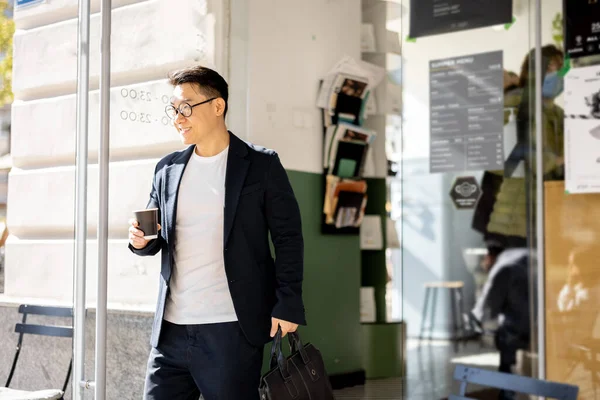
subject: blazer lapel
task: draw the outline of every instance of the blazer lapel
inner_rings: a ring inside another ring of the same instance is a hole
[[[167,239],[172,245],[175,232],[175,226],[177,210],[177,203],[180,183],[186,166],[196,146],[191,145],[172,161],[172,164],[166,167],[165,178],[165,197],[166,207],[165,205],[167,228]]]
[[[225,185],[225,198],[224,221],[224,245],[226,244],[232,227],[240,195],[249,165],[250,161],[245,158],[248,152],[247,148],[245,143],[230,132],[230,144],[228,154]]]

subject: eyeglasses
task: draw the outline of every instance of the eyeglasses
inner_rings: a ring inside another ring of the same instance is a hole
[[[216,97],[213,98],[209,99],[193,105],[185,102],[176,107],[172,105],[167,105],[165,109],[166,114],[170,119],[175,120],[180,113],[184,118],[190,117],[192,113],[192,109],[197,106],[204,104],[216,99]]]

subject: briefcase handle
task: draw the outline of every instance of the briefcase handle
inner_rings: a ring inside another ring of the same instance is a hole
[[[295,352],[299,352],[303,362],[305,366],[307,364],[311,361],[301,341],[299,334],[295,332],[288,333],[288,337],[290,348],[291,355],[295,353]]]
[[[285,381],[286,380],[291,379],[291,375],[288,370],[287,365],[287,360],[284,356],[282,349],[282,334],[281,327],[279,327],[272,343],[270,361],[270,368],[278,367]],[[301,356],[304,365],[310,364],[310,358],[307,353],[297,332],[291,332],[287,334],[289,343],[291,355],[298,352]]]
[[[282,334],[281,327],[278,327],[278,330],[273,340],[271,349],[270,364],[270,369],[276,368],[277,366],[285,382],[291,379],[291,375],[288,370],[287,365],[287,361],[283,354],[282,347]]]

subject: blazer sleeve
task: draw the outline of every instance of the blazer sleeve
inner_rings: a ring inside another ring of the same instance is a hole
[[[163,237],[159,234],[157,238],[158,239],[154,239],[149,242],[145,248],[139,249],[134,248],[129,242],[128,247],[134,254],[141,256],[153,256],[157,254],[161,249],[164,242]],[[155,169],[152,184],[149,201],[148,202],[146,208],[158,208],[158,221],[161,221],[161,216],[160,197],[157,190],[157,176],[158,164]]]
[[[302,296],[304,242],[303,241],[300,210],[289,180],[277,154],[271,157],[268,171],[265,195],[265,212],[275,252],[275,270],[277,286],[276,293],[276,303],[272,311],[272,317],[301,325],[306,325],[305,312]]]

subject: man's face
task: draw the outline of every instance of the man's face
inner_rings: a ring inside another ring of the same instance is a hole
[[[187,145],[200,143],[204,141],[214,132],[217,125],[222,117],[222,110],[219,110],[219,106],[215,100],[193,107],[191,115],[184,117],[180,112],[172,122],[181,137],[183,143]],[[171,100],[172,105],[178,108],[182,109],[185,102],[192,106],[209,99],[200,92],[197,87],[189,83],[179,85],[175,86]]]

